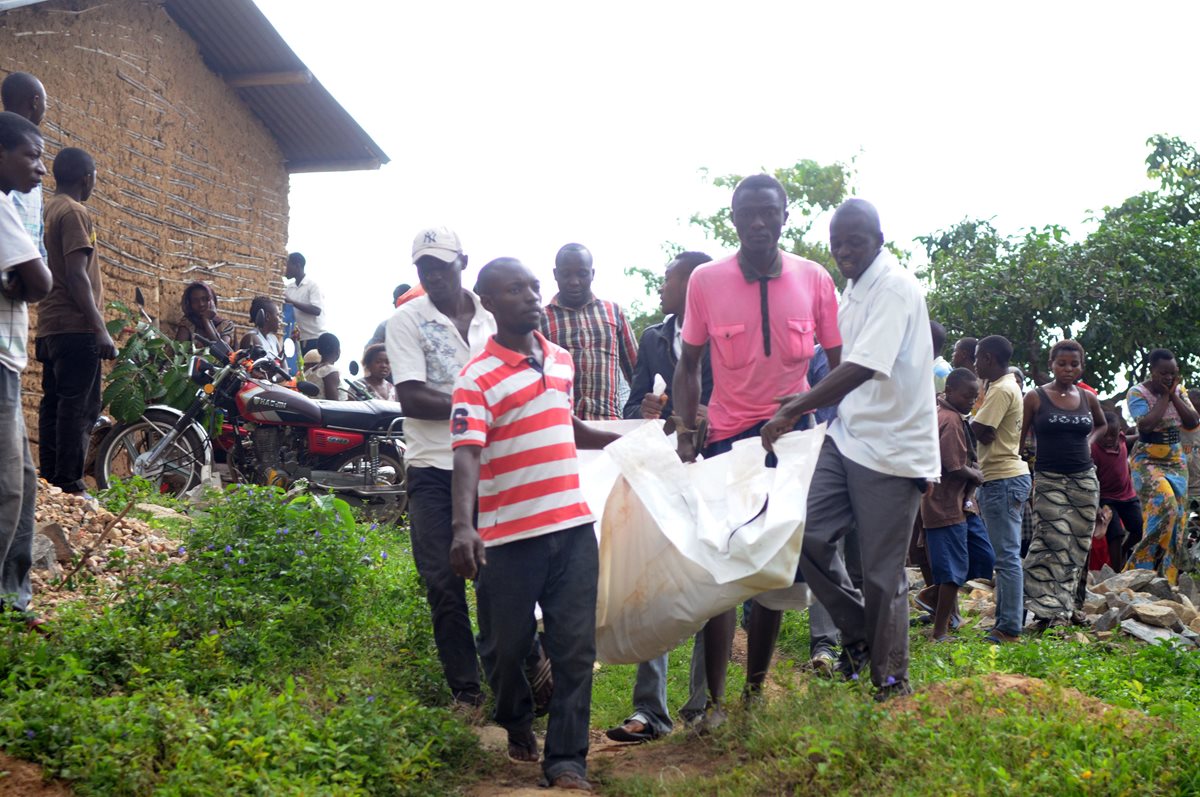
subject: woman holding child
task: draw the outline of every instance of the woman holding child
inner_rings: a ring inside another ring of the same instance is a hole
[[[1057,619],[1069,619],[1074,607],[1075,588],[1087,563],[1097,513],[1099,486],[1090,452],[1091,432],[1105,429],[1106,421],[1096,395],[1075,386],[1083,375],[1084,348],[1075,340],[1062,340],[1051,349],[1049,365],[1054,379],[1025,395],[1021,442],[1032,432],[1035,436],[1037,449],[1033,506],[1035,521],[1034,536],[1024,562],[1026,608],[1034,614],[1039,627],[1044,629]]]

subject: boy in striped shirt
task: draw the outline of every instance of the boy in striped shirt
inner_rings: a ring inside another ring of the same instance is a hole
[[[503,257],[487,264],[481,271],[475,293],[495,318],[498,332],[459,375],[452,398],[451,431],[454,454],[452,567],[460,577],[476,579],[480,654],[495,697],[495,721],[508,731],[508,755],[517,761],[537,762],[539,745],[532,731],[533,701],[524,666],[536,629],[534,604],[541,605],[545,629],[543,644],[550,659],[555,687],[550,704],[543,771],[548,786],[591,791],[586,775],[592,675],[594,661],[598,555],[592,515],[580,491],[576,448],[602,448],[618,436],[591,428],[572,415],[574,368],[570,353],[545,339],[537,330],[542,318],[540,284],[520,261]]]

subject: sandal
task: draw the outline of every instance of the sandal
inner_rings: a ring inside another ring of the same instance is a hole
[[[515,763],[537,763],[540,759],[537,738],[529,728],[522,731],[508,731],[508,739],[507,756],[509,760]]]
[[[606,730],[605,735],[611,740],[626,743],[639,743],[652,741],[658,738],[658,734],[648,724],[636,719],[626,720],[622,725]]]
[[[586,791],[593,791],[592,785],[580,774],[573,772],[565,772],[555,777],[553,780],[543,780],[541,786],[548,788],[564,789]]]

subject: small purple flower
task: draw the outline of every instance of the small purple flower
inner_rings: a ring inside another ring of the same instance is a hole
[[[381,560],[385,561],[388,559],[388,555],[386,551],[382,551],[384,552],[381,552]]]
[[[26,738],[32,739],[36,736],[36,732],[28,728],[25,732]],[[373,701],[373,697],[368,699]]]
[[[314,540],[318,540],[322,537],[320,531],[314,531]]]
[[[305,553],[302,549],[298,549],[296,555],[301,557],[305,555]]]
[[[359,538],[360,543],[365,543],[366,540],[364,535]]]
[[[231,545],[226,545],[223,551],[227,554],[232,554],[233,550]]]
[[[884,686],[891,686],[895,685],[897,681],[895,676],[888,676]]]
[[[224,569],[229,570],[231,569],[231,565],[230,564],[226,562],[224,565]]]
[[[372,523],[369,528],[372,532],[373,531],[379,528],[377,523]]]
[[[215,545],[211,544],[208,544],[210,545],[206,546],[206,550],[210,551],[214,550]]]
[[[210,636],[215,636],[219,634],[219,632],[217,629],[213,629],[208,632],[209,637]]]
[[[376,699],[374,695],[369,695],[366,699],[367,704],[368,703],[373,703]]]
[[[182,556],[186,554],[186,549],[184,546],[180,546],[177,550],[177,555]]]
[[[245,565],[245,559],[243,558],[239,558],[238,560],[238,564],[241,565]]]

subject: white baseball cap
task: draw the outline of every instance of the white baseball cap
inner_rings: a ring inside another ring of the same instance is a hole
[[[413,242],[412,258],[414,263],[423,256],[432,256],[444,262],[451,263],[463,254],[461,242],[457,234],[446,226],[426,228],[416,235]]]

